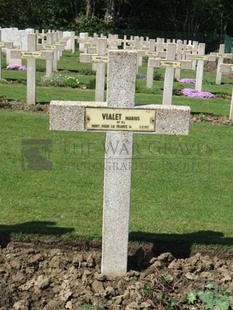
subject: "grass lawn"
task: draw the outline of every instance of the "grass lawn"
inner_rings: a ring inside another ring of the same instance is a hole
[[[49,118],[47,114],[8,110],[1,109],[0,114],[1,133],[0,156],[0,182],[1,186],[0,205],[0,234],[13,233],[20,237],[33,233],[44,235],[56,235],[72,238],[101,239],[102,222],[104,133],[87,133],[53,132],[49,131]],[[201,124],[190,124],[190,136],[152,136],[134,134],[134,152],[132,178],[130,222],[130,239],[157,242],[186,243],[192,246],[226,246],[233,249],[233,210],[232,206],[233,196],[233,145],[232,140],[233,126]],[[230,100],[221,96],[214,99],[198,99],[179,96],[173,96],[173,104],[190,105],[192,112],[220,115],[229,115]],[[57,99],[64,100],[94,100],[94,90],[51,87],[37,87],[37,102],[46,102]],[[51,147],[50,153],[43,153],[52,164],[52,169],[48,171],[28,170],[26,155],[27,150],[38,144],[38,140],[49,140]],[[0,95],[12,100],[25,100],[26,88],[22,82],[12,84],[0,84]],[[162,103],[162,94],[146,90],[142,92],[144,88],[144,81],[139,81],[139,91],[136,95],[136,104],[156,103]],[[208,84],[215,76],[208,73],[203,88],[225,94],[231,94],[232,85],[225,84],[220,86]],[[80,67],[76,64],[72,67],[72,62],[77,55],[66,54],[58,66],[63,72],[72,68],[78,71]],[[24,72],[4,72],[8,80],[13,76],[22,81]],[[81,65],[82,73],[79,78],[86,82],[94,77],[82,74],[91,68]],[[24,140],[34,140],[32,146],[25,145]],[[158,82],[158,89],[162,86],[162,82]],[[43,71],[43,62],[39,66]]]

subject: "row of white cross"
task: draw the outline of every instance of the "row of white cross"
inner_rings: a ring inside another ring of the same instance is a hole
[[[124,40],[126,49],[132,49],[137,50],[137,65],[141,64],[141,58],[147,56],[148,58],[146,86],[149,88],[153,87],[154,68],[165,67],[164,89],[163,96],[163,104],[172,104],[173,83],[175,74],[176,79],[179,79],[181,69],[196,69],[196,80],[195,89],[202,92],[202,84],[204,69],[204,61],[213,61],[218,60],[216,79],[217,84],[221,83],[222,73],[229,71],[223,62],[225,58],[232,59],[233,54],[224,54],[224,45],[220,45],[219,53],[210,53],[210,55],[205,55],[205,43],[194,42],[193,46],[182,44],[181,39],[174,43],[165,43],[161,39],[142,41],[139,37],[135,37],[134,40]],[[36,100],[35,96],[36,90],[35,72],[36,70],[36,59],[46,59],[46,76],[50,77],[52,73],[57,71],[57,60],[60,58],[61,52],[64,48],[67,38],[61,38],[62,32],[52,32],[44,34],[28,34],[28,51],[16,50],[11,50],[11,57],[19,59],[26,58],[28,67],[27,80],[27,100],[28,104],[35,104]],[[85,51],[89,52],[91,47],[96,54],[89,54],[85,53],[80,55],[80,62],[86,62],[93,63],[96,74],[95,101],[104,101],[105,85],[105,64],[107,60],[106,56],[108,51],[107,46],[111,49],[116,49],[123,41],[114,36],[107,38],[92,38],[88,37],[83,39],[78,38],[79,42],[83,42]],[[11,48],[10,43],[0,41],[0,54],[1,52],[1,47]],[[41,44],[37,44],[37,39],[41,39]],[[46,35],[46,44],[44,41]],[[1,77],[1,68],[0,70],[0,79]]]
[[[210,53],[209,55],[205,55],[205,43],[199,43],[195,50],[190,54],[190,49],[182,52],[182,48],[179,44],[173,43],[162,44],[162,49],[158,44],[157,47],[158,51],[154,51],[155,47],[155,40],[149,40],[148,45],[148,49],[141,50],[137,50],[137,65],[139,57],[148,56],[147,75],[147,79],[146,84],[148,88],[153,87],[153,82],[154,68],[165,68],[165,72],[163,92],[163,104],[172,105],[172,100],[174,76],[179,77],[181,69],[196,69],[196,80],[195,89],[200,92],[202,89],[202,85],[204,70],[204,65],[205,61],[214,61],[218,60],[216,78],[216,83],[220,85],[223,72],[229,73],[232,69],[233,64],[223,64],[224,59],[233,59],[233,54],[224,53],[224,44],[220,45],[219,53]],[[80,62],[89,63],[93,63],[96,71],[96,77],[95,100],[98,101],[103,101],[105,92],[105,74],[107,58],[107,38],[100,38],[95,41],[95,49],[92,41],[92,47],[96,54],[88,54],[88,47],[85,53],[80,54]],[[231,104],[230,117],[232,117],[232,106]]]
[[[68,38],[59,38],[58,33],[48,33],[46,36],[46,43],[42,40],[41,44],[38,44],[38,35],[33,33],[27,35],[27,50],[23,50],[12,48],[12,43],[5,42],[1,42],[1,30],[0,33],[0,60],[1,58],[1,50],[3,47],[9,49],[10,53],[10,57],[14,59],[27,59],[27,104],[36,104],[36,59],[42,59],[46,61],[46,76],[51,77],[53,73],[57,71],[57,63],[61,56]],[[1,76],[1,68],[0,70],[0,78]]]

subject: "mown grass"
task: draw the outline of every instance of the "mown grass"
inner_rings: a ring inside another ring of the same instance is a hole
[[[14,233],[18,236],[34,233],[45,235],[57,235],[72,238],[101,238],[102,225],[104,134],[92,133],[49,132],[49,118],[47,114],[4,110],[0,110],[1,137],[0,152],[0,182],[1,186],[0,207],[0,232]],[[151,136],[135,134],[131,197],[130,226],[130,239],[177,244],[181,247],[183,243],[202,246],[212,245],[233,247],[233,211],[232,207],[233,191],[233,159],[232,126],[215,126],[204,124],[190,124],[190,136]],[[24,151],[25,147],[22,143],[24,139],[45,140],[50,140],[52,144],[50,158],[53,168],[49,171],[37,171],[28,169]],[[174,96],[173,100],[174,104],[190,105],[193,112],[221,115],[229,115],[229,100],[223,98],[211,99],[198,99]],[[48,102],[52,100],[94,100],[94,91],[68,88],[37,87],[37,102]],[[0,84],[0,94],[12,100],[25,100],[26,87],[20,83],[15,84]],[[136,93],[137,104],[160,104],[162,99],[160,94]],[[211,85],[220,91],[222,86]],[[228,91],[232,86],[226,86]],[[65,66],[66,56],[63,61]]]

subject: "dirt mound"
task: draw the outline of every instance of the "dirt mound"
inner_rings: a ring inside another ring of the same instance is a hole
[[[147,246],[129,246],[129,251],[134,259],[135,270],[130,269],[124,277],[111,278],[100,273],[101,253],[99,245],[87,243],[77,244],[70,244],[66,248],[66,241],[59,244],[11,241],[5,248],[0,249],[0,310],[15,309],[19,310],[34,309],[49,309],[53,310],[72,309],[156,309],[233,309],[233,260],[232,256],[221,258],[213,254],[207,255],[197,253],[191,257],[184,259],[174,258],[171,253],[164,253],[154,257]],[[221,308],[214,308],[218,302],[226,306]],[[214,307],[210,308],[205,307],[205,302]],[[87,304],[97,306],[91,308]]]

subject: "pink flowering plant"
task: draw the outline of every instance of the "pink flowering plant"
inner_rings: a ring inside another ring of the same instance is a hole
[[[186,84],[195,84],[196,82],[196,80],[191,78],[181,78],[183,79],[179,79],[178,82]]]
[[[26,66],[21,65],[17,64],[13,64],[9,65],[5,68],[8,70],[15,70],[26,71],[27,70]]]
[[[181,94],[185,95],[184,96],[200,98],[215,98],[215,95],[210,92],[206,91],[200,91],[193,89],[189,88],[185,88],[181,90]]]

